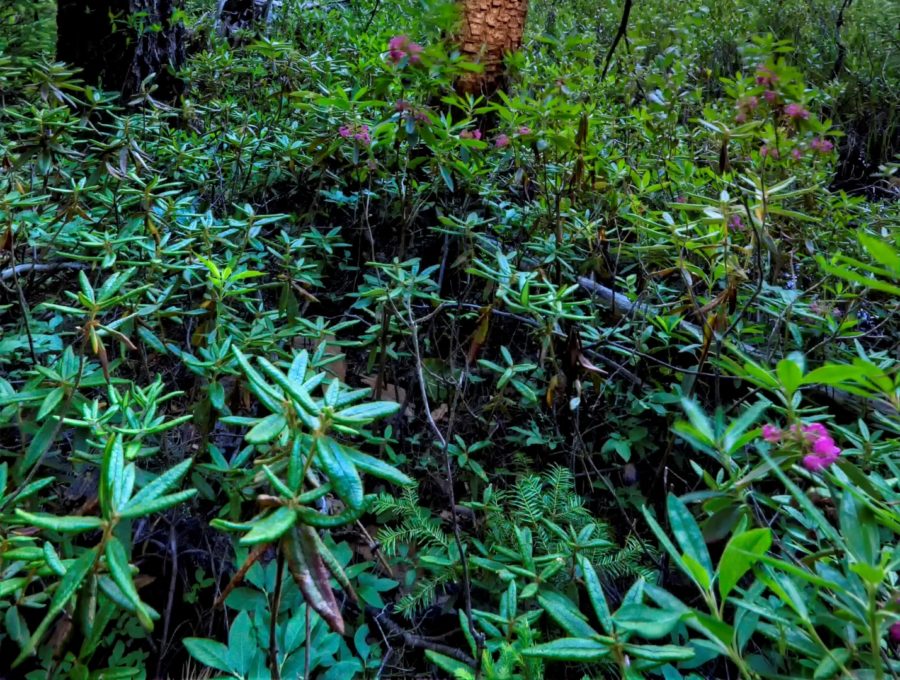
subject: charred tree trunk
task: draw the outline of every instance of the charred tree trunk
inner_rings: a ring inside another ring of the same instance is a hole
[[[182,5],[181,0],[95,0],[89,3],[78,0],[59,0],[58,9],[57,58],[81,68],[85,82],[99,85],[108,90],[120,90],[125,97],[135,94],[148,76],[155,73],[157,89],[154,96],[170,99],[181,91],[182,84],[173,73],[186,61],[186,29],[175,13]]]
[[[484,94],[489,95],[504,85],[505,78],[504,59],[508,53],[517,51],[521,45],[528,8],[528,0],[462,0],[463,23],[459,41],[461,53],[472,61],[479,63],[483,66],[483,72],[463,75],[458,81],[457,87],[462,93]]]
[[[217,25],[217,30],[220,35],[231,37],[240,31],[251,29],[259,24],[270,20],[273,6],[272,0],[218,0]]]

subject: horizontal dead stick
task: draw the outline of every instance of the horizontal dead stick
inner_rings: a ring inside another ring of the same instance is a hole
[[[586,277],[578,277],[578,284],[622,316],[646,319],[654,313],[654,309],[646,303],[634,303],[625,296]],[[811,391],[822,398],[842,406],[851,407],[859,411],[874,410],[887,415],[897,415],[897,410],[888,402],[878,399],[869,399],[852,394],[844,390],[827,386],[813,385]],[[766,359],[760,351],[746,344],[726,339],[716,332],[716,339],[723,343],[727,348],[739,354],[763,363],[763,368],[768,368]],[[701,343],[705,341],[703,330],[697,325],[682,319],[679,323],[679,328],[692,336]]]
[[[462,650],[421,637],[410,632],[391,619],[385,611],[371,606],[365,606],[365,613],[373,619],[379,625],[383,625],[391,635],[399,636],[407,646],[437,652],[474,668],[476,664],[475,660]]]
[[[60,262],[56,263],[24,263],[0,271],[0,280],[5,281],[16,277],[17,276],[33,272],[50,272],[58,270],[78,270],[85,269],[86,265],[76,262]]]

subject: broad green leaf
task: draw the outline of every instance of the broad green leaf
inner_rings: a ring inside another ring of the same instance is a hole
[[[428,659],[439,668],[449,674],[447,677],[454,678],[458,680],[474,680],[475,676],[474,670],[464,663],[455,659],[431,650],[426,650],[425,654]]]
[[[691,423],[699,435],[703,437],[705,445],[714,445],[716,438],[712,424],[700,407],[696,402],[690,399],[682,399],[682,407]]]
[[[38,422],[41,422],[53,412],[58,404],[60,403],[65,395],[65,390],[61,387],[56,387],[47,394],[43,401],[36,417]]]
[[[191,656],[201,663],[207,666],[231,674],[234,673],[228,663],[228,649],[224,644],[211,640],[203,638],[184,638],[184,644]]]
[[[758,560],[760,556],[767,552],[772,542],[772,531],[767,528],[759,528],[735,535],[730,539],[720,559],[718,567],[718,587],[722,600],[726,599],[739,580],[747,573]]]
[[[249,533],[240,539],[240,545],[253,545],[261,543],[271,543],[279,538],[296,523],[297,517],[296,511],[286,506],[282,506],[262,519],[253,521],[253,527]]]

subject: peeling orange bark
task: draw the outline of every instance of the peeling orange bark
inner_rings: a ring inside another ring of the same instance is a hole
[[[461,53],[470,60],[483,65],[483,73],[466,73],[458,80],[457,87],[460,92],[476,94],[491,94],[501,86],[505,75],[503,60],[507,53],[514,52],[521,46],[528,8],[528,0],[462,0],[462,29],[458,40]]]

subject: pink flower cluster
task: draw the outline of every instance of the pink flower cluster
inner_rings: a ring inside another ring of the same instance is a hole
[[[368,145],[372,141],[368,125],[351,126],[349,125],[344,125],[339,128],[339,135],[346,140],[351,138],[363,144]]]
[[[779,159],[779,153],[777,148],[771,147],[764,145],[760,147],[759,153],[761,157],[770,157],[774,159]]]
[[[458,135],[462,139],[471,139],[480,140],[482,137],[482,132],[476,129],[475,131],[464,130]]]
[[[421,109],[418,109],[408,102],[404,100],[398,100],[395,106],[396,111],[400,112],[403,118],[407,120],[410,120],[427,125],[431,124],[431,120],[425,110]]]
[[[826,154],[831,152],[835,146],[830,140],[820,137],[816,137],[810,144],[810,148],[817,153]]]
[[[756,75],[756,84],[769,88],[773,87],[775,83],[777,83],[779,79],[778,75],[770,68],[767,66],[762,64],[757,66]]]
[[[799,104],[795,103],[791,103],[785,107],[784,112],[787,117],[795,121],[801,119],[806,121],[809,117],[809,111]]]
[[[417,43],[411,41],[407,35],[397,35],[390,39],[388,46],[388,57],[390,61],[396,64],[408,57],[409,64],[418,64],[421,60],[421,54],[424,48]]]
[[[495,148],[503,148],[509,145],[510,141],[509,136],[505,134],[501,134],[496,137],[494,144]]]
[[[749,115],[758,108],[759,102],[758,98],[755,96],[748,96],[737,101],[738,112],[735,118],[736,122],[743,123],[747,120]]]
[[[802,465],[812,472],[818,472],[824,470],[836,461],[842,450],[838,447],[824,425],[816,422],[802,425],[799,430],[795,424],[785,433],[775,426],[770,424],[763,425],[762,436],[764,440],[770,443],[780,443],[787,437],[801,442],[807,454],[802,457]]]

